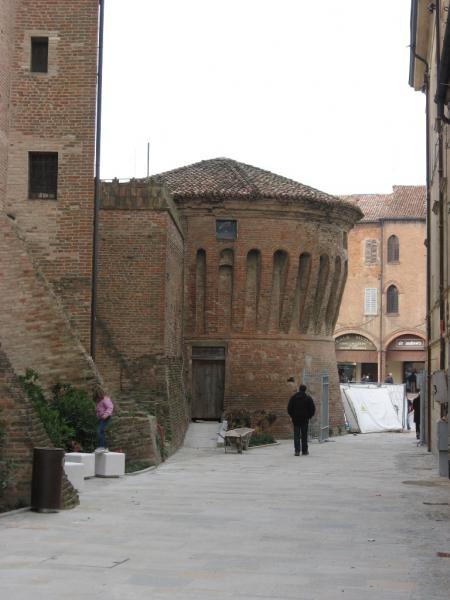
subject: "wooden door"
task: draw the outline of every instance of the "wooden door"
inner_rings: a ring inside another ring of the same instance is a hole
[[[202,360],[193,360],[192,366],[193,370],[192,377],[193,386],[192,419],[201,419],[220,420],[223,410],[224,390],[225,360]]]

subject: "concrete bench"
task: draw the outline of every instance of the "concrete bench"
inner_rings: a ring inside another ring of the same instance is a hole
[[[95,477],[95,453],[70,452],[65,454],[65,460],[68,462],[73,462],[82,463],[84,467],[84,478]]]
[[[236,448],[238,453],[242,453],[243,450],[247,450],[249,445],[250,440],[252,435],[255,430],[251,428],[242,427],[226,431],[222,436],[224,439],[224,446],[225,454],[227,451],[227,447],[231,447],[233,444]]]
[[[116,452],[99,452],[95,454],[95,475],[98,477],[119,477],[125,474],[125,454]]]
[[[64,461],[64,470],[67,477],[72,486],[79,492],[84,491],[84,465],[80,462],[76,462]]]

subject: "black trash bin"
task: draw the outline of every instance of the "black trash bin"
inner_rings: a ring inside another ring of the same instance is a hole
[[[57,512],[61,506],[61,494],[63,470],[64,450],[60,448],[34,448],[32,478],[31,505],[32,510],[39,512]]]

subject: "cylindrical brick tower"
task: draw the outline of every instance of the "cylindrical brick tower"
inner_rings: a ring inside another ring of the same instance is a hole
[[[291,427],[286,412],[287,401],[293,390],[287,379],[293,376],[297,384],[305,380],[320,409],[321,374],[328,373],[330,427],[335,431],[344,424],[339,394],[333,332],[347,275],[347,233],[362,215],[359,209],[350,203],[272,173],[220,157],[161,174],[181,212],[186,237],[185,256],[185,303],[184,332],[188,385],[192,395],[192,418],[214,419],[231,410],[264,411],[277,414],[274,432],[280,436],[290,433]]]

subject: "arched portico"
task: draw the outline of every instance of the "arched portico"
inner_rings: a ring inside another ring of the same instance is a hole
[[[419,385],[420,374],[423,370],[426,358],[425,345],[426,343],[423,334],[416,331],[402,331],[397,332],[386,341],[386,373],[392,372],[395,383],[406,383],[408,391],[415,392]]]
[[[341,331],[335,338],[335,345],[339,376],[342,382],[349,381],[360,381],[364,378],[369,376],[370,381],[378,381],[378,351],[375,342],[369,338],[366,333],[363,334],[356,331]]]

